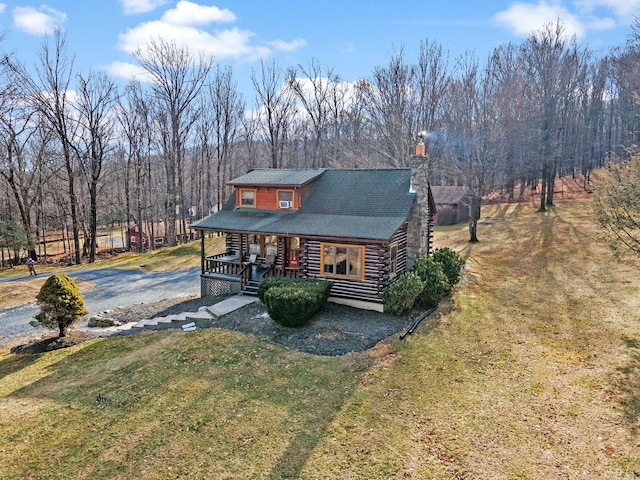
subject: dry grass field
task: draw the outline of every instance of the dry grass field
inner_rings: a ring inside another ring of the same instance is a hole
[[[71,348],[34,356],[0,353],[0,477],[10,479],[36,478],[147,479],[282,479],[632,479],[640,477],[640,260],[631,258],[622,263],[613,260],[593,219],[588,199],[559,200],[549,212],[537,213],[534,203],[498,204],[484,208],[478,235],[481,243],[469,244],[465,225],[436,231],[436,246],[450,246],[468,260],[464,278],[450,299],[412,335],[401,341],[396,335],[365,352],[337,357],[321,357],[300,353],[239,332],[211,329],[190,332],[172,331],[90,341]]]

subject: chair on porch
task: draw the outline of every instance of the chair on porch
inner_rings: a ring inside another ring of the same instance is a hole
[[[271,269],[274,265],[276,256],[272,254],[266,256],[264,261],[260,264],[260,269],[261,271],[265,271]]]

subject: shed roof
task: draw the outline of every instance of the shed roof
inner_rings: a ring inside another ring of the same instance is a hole
[[[332,170],[327,169],[316,176],[299,210],[262,210],[235,208],[235,193],[220,211],[193,224],[191,228],[223,231],[252,232],[300,236],[388,240],[407,219],[416,194],[410,192],[411,171],[407,169]],[[232,184],[245,185],[236,179]],[[298,179],[296,171],[289,171]]]
[[[461,203],[466,196],[468,195],[466,187],[462,186],[431,186],[432,195],[436,204],[440,204],[451,205]]]

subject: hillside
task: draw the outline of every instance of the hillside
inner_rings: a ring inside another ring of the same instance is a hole
[[[468,245],[466,225],[436,230],[435,246],[451,246],[468,260],[464,278],[452,297],[411,336],[402,341],[395,335],[366,352],[335,357],[312,356],[234,331],[210,329],[187,333],[176,331],[90,341],[74,347],[37,356],[15,356],[0,351],[0,470],[5,478],[145,478],[288,478],[543,479],[566,478],[632,479],[640,475],[640,293],[639,260],[614,262],[593,221],[588,196],[569,200],[557,197],[557,205],[544,214],[536,212],[535,201],[485,206],[478,232],[480,243]]]

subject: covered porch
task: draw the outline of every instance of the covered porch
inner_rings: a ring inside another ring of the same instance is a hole
[[[225,237],[226,252],[209,254],[205,250],[204,235],[201,241],[201,265],[202,295],[213,296],[221,293],[252,292],[263,279],[270,277],[279,277],[300,278],[300,241],[298,237],[291,237],[250,233],[228,232],[217,232]],[[228,285],[224,288],[219,282],[223,282]]]

